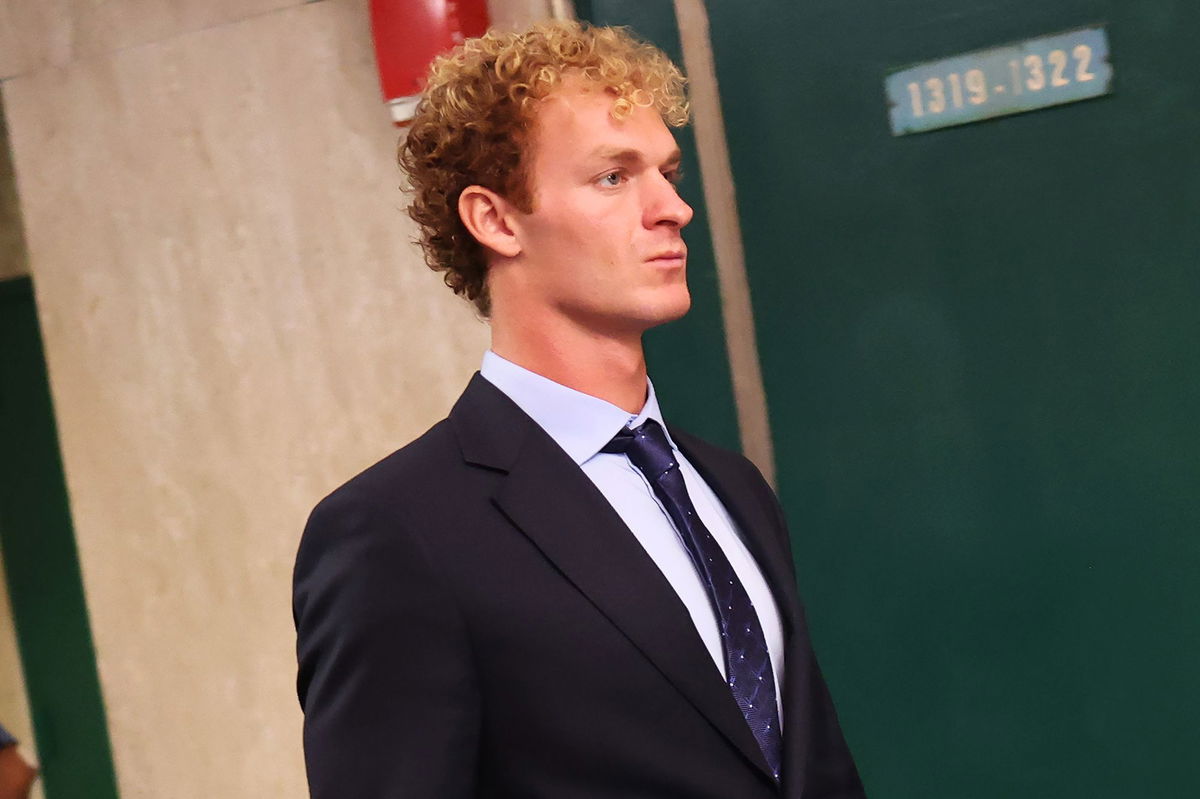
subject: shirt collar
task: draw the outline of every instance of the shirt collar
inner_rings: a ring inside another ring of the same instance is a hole
[[[625,426],[635,427],[652,418],[666,430],[652,382],[647,380],[647,400],[640,413],[634,415],[606,401],[570,388],[509,361],[489,350],[484,354],[480,374],[506,395],[540,426],[579,466],[593,457]],[[668,440],[674,449],[675,445],[667,432]]]

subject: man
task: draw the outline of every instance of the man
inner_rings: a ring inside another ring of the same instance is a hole
[[[492,349],[446,421],[335,491],[314,510],[297,556],[294,602],[308,774],[313,797],[750,799],[776,797],[856,799],[864,794],[813,655],[796,594],[785,524],[774,496],[750,462],[665,426],[646,372],[641,341],[644,330],[679,317],[689,309],[683,230],[693,213],[676,193],[680,155],[669,128],[688,119],[681,75],[662,53],[618,30],[557,24],[469,41],[433,65],[423,102],[401,149],[428,260],[491,321]]]

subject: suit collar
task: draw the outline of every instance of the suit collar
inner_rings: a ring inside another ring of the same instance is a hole
[[[476,372],[449,414],[448,419],[455,432],[465,461],[471,464],[507,473],[520,450],[524,439],[533,427],[531,420],[507,396]]]

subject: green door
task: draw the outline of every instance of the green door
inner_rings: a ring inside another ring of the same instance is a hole
[[[893,799],[1138,798],[1200,796],[1200,244],[1200,4],[1167,0],[1137,2],[905,0],[884,3],[847,0],[709,0],[708,7],[774,437],[781,495],[793,528],[798,569],[819,652],[871,796]],[[882,81],[890,69],[1094,24],[1107,27],[1115,72],[1113,96],[919,135],[891,137]]]

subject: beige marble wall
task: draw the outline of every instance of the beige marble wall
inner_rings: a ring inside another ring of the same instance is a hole
[[[118,779],[123,798],[293,797],[304,796],[288,585],[296,543],[309,507],[340,481],[419,433],[444,413],[486,347],[487,328],[421,264],[402,205],[393,159],[396,136],[378,96],[365,0],[298,2],[122,2],[2,0],[0,15],[3,89],[28,244]]]
[[[0,80],[49,66],[63,66],[79,58],[109,53],[119,49],[159,40],[183,33],[234,22],[284,7],[299,5],[304,0],[102,0],[4,0],[0,5]]]

